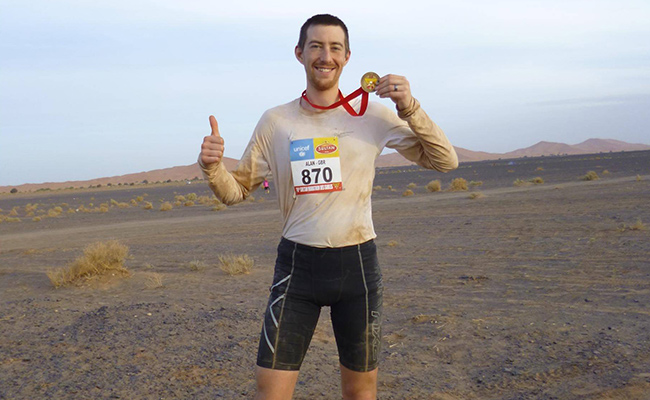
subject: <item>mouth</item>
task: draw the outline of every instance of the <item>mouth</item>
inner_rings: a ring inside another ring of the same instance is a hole
[[[318,71],[322,73],[329,73],[333,71],[335,69],[332,67],[323,67],[315,66],[314,68]]]

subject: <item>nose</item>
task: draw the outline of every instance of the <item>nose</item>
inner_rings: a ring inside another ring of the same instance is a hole
[[[324,46],[321,51],[319,57],[320,61],[323,62],[329,62],[332,60],[331,53],[330,49],[325,46]]]

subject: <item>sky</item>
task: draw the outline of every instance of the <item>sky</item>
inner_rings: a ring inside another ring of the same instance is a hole
[[[340,87],[346,94],[358,89],[361,75],[368,71],[403,75],[409,80],[413,94],[456,146],[476,151],[503,153],[544,141],[576,144],[590,138],[616,139],[632,143],[650,143],[650,1],[548,0],[367,1],[331,0],[325,3],[300,1],[116,0],[0,0],[0,185],[85,180],[195,163],[203,137],[210,132],[208,117],[214,114],[226,143],[226,156],[239,159],[262,112],[297,98],[305,88],[305,73],[293,54],[301,23],[314,14],[329,13],[340,17],[349,28],[352,56],[342,75]],[[390,100],[374,98],[391,107]]]

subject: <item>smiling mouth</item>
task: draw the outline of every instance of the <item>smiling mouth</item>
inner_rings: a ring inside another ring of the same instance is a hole
[[[326,73],[330,72],[334,70],[334,68],[328,67],[316,67],[314,68],[320,72],[322,72]]]

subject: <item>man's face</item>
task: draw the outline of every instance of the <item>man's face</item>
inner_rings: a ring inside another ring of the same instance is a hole
[[[296,47],[295,52],[297,58],[304,66],[306,72],[308,85],[320,91],[324,91],[338,86],[338,82],[343,68],[347,63],[351,53],[345,48],[345,34],[342,28],[338,26],[312,25],[307,29],[307,38],[303,49]]]

